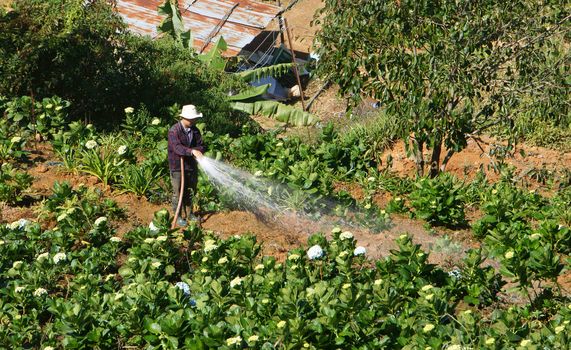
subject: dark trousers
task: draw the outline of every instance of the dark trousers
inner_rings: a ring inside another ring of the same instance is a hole
[[[184,217],[189,216],[186,214],[192,214],[193,207],[192,201],[197,189],[198,175],[198,171],[185,171],[184,185],[184,189],[183,193],[181,210],[178,216],[182,217],[184,212]],[[181,171],[175,172],[171,171],[170,176],[173,189],[172,205],[173,209],[173,214],[176,213],[180,192]],[[187,212],[187,208],[189,209]]]

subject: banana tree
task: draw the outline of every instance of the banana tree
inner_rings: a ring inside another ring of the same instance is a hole
[[[316,116],[297,108],[276,101],[264,100],[261,98],[267,91],[271,84],[267,84],[262,86],[246,88],[234,95],[228,96],[232,108],[236,110],[251,114],[260,114],[294,126],[306,126],[313,125],[319,120]],[[166,0],[164,4],[159,7],[159,14],[167,16],[158,27],[158,31],[169,35],[182,47],[192,49],[192,36],[190,30],[185,31],[177,0]],[[225,71],[227,61],[222,55],[227,49],[227,44],[221,36],[208,52],[195,56],[211,69],[221,72]],[[237,73],[230,73],[236,75],[245,82],[249,83],[270,75],[276,77],[283,75],[293,67],[293,63],[284,63]]]

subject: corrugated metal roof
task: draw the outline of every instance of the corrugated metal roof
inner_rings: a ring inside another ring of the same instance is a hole
[[[200,50],[208,38],[227,14],[232,11],[228,18],[209,42],[206,51],[221,35],[228,44],[226,55],[236,55],[262,31],[279,12],[281,8],[275,5],[247,0],[179,0],[179,6],[186,29],[190,29],[194,39],[193,45],[196,50]],[[159,16],[157,9],[165,0],[116,0],[116,6],[117,10],[132,31],[142,35],[157,36],[157,27],[164,17]],[[235,4],[239,5],[232,10]]]

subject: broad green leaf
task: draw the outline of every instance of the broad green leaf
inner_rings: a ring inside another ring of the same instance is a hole
[[[257,80],[263,77],[272,76],[276,78],[281,76],[285,74],[293,67],[293,63],[280,63],[282,64],[270,65],[272,66],[258,68],[237,73],[240,78],[245,81],[249,82]]]
[[[224,71],[226,64],[226,58],[222,57],[222,53],[227,50],[227,44],[221,35],[214,45],[207,53],[199,55],[198,58],[208,66],[212,69],[218,71]]]
[[[313,125],[318,122],[318,118],[312,114],[296,108],[274,101],[257,101],[252,103],[234,102],[231,105],[233,109],[253,115],[260,114],[294,126],[306,126]]]
[[[255,97],[260,96],[266,93],[266,92],[271,85],[272,84],[266,84],[257,87],[253,87],[240,92],[240,93],[229,97],[227,98],[231,101],[239,101],[244,100]]]

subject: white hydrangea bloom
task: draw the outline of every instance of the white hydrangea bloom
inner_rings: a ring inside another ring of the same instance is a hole
[[[236,345],[241,343],[242,339],[240,336],[235,336],[237,337],[233,337],[229,338],[226,340],[227,346],[231,346]]]
[[[353,254],[355,256],[365,255],[366,253],[366,248],[361,246],[359,246],[355,248]]]
[[[160,120],[159,118],[155,118],[151,121],[151,125],[154,125],[155,126],[160,124]]]
[[[237,277],[233,279],[230,283],[230,287],[233,288],[236,286],[241,285],[243,279],[239,277]]]
[[[19,220],[12,222],[9,226],[9,228],[13,230],[20,229],[22,230],[23,229],[30,223],[30,221],[26,219],[19,219]]]
[[[511,250],[507,252],[506,252],[504,256],[507,259],[511,259],[513,258],[515,254],[513,250],[512,252]]]
[[[25,289],[25,287],[23,286],[17,286],[17,288],[16,286],[14,290],[15,292],[16,293],[20,293],[24,291]]]
[[[248,342],[255,342],[259,340],[259,336],[257,335],[253,335],[248,338]]]
[[[66,260],[66,254],[61,252],[56,254],[55,254],[52,259],[55,264],[58,264],[60,261],[65,260]]]
[[[134,112],[134,108],[132,107],[128,107],[124,109],[124,111],[126,114],[130,114]]]
[[[115,237],[111,237],[110,240],[110,242],[117,243],[122,242],[122,239],[119,237],[113,236]]]
[[[103,223],[107,222],[107,218],[104,216],[102,216],[95,220],[94,225],[97,226],[101,225]]]
[[[98,146],[97,142],[94,140],[90,140],[85,143],[85,147],[88,149],[92,149]]]
[[[341,233],[339,237],[340,237],[341,240],[351,240],[353,238],[353,234],[352,233],[348,231],[345,231]]]
[[[376,286],[380,286],[383,282],[383,281],[382,279],[378,279],[374,281],[374,285]]]
[[[36,261],[41,262],[45,260],[49,257],[49,253],[47,252],[40,254],[36,259]]]
[[[319,259],[319,258],[323,257],[324,253],[322,248],[318,245],[313,245],[307,252],[308,258],[311,260]]]
[[[158,232],[160,229],[155,225],[153,221],[151,221],[149,225],[149,228],[151,232]]]
[[[204,246],[204,252],[209,252],[217,249],[219,247],[216,245],[214,240],[208,239],[210,240],[205,241]]]
[[[123,155],[127,152],[127,148],[128,149],[126,145],[122,145],[118,148],[117,152],[119,155]]]
[[[47,290],[43,288],[37,288],[33,293],[33,295],[37,297],[40,296],[45,295],[47,294]]]

